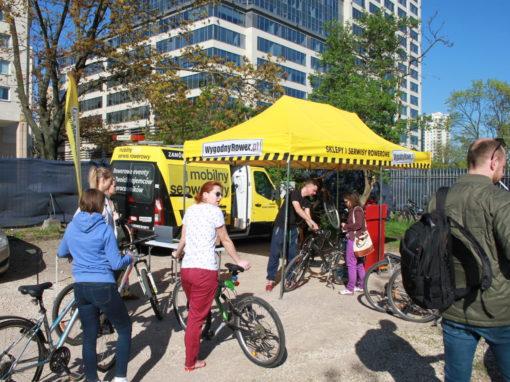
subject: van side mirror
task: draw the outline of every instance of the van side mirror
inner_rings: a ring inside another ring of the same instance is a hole
[[[278,200],[279,199],[279,195],[276,189],[273,189],[271,192],[271,197],[270,199],[274,201]]]

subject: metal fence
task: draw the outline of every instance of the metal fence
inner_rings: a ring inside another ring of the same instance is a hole
[[[453,185],[458,177],[467,173],[466,169],[449,168],[445,169],[419,170],[389,170],[389,178],[384,186],[389,188],[394,210],[400,210],[405,206],[409,199],[417,203],[418,207],[425,207],[431,197],[440,187]],[[510,181],[510,170],[507,170],[502,182],[508,186]]]

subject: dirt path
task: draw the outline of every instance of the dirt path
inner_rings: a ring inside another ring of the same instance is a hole
[[[156,277],[165,314],[164,321],[156,321],[148,303],[142,306],[134,317],[132,351],[128,375],[130,381],[270,381],[435,381],[443,379],[443,350],[440,329],[429,324],[416,324],[403,321],[386,314],[374,312],[363,305],[356,297],[338,295],[339,287],[328,289],[320,279],[313,278],[299,289],[279,299],[277,290],[268,295],[264,290],[265,272],[269,243],[263,239],[237,242],[238,251],[252,262],[253,268],[240,276],[239,293],[252,293],[268,300],[277,311],[285,328],[288,357],[284,364],[274,369],[264,369],[249,362],[228,329],[223,331],[217,339],[202,344],[202,356],[206,356],[207,368],[189,374],[183,371],[184,357],[183,331],[179,327],[168,303],[172,287],[169,282],[168,257],[152,256],[152,269]],[[55,252],[59,241],[52,240],[30,244],[20,241],[12,241],[13,260],[11,269],[0,281],[2,292],[0,296],[1,315],[12,314],[36,317],[37,311],[28,298],[17,293],[18,285],[49,281],[59,283],[45,295],[48,309],[58,289],[71,282],[70,267],[65,260],[58,261],[58,274],[56,268]],[[485,346],[480,346],[474,368],[474,381],[490,381],[483,363]],[[72,348],[72,363],[75,370],[80,363],[81,348]],[[56,380],[45,367],[45,381]],[[110,381],[114,375],[110,373],[103,378]]]

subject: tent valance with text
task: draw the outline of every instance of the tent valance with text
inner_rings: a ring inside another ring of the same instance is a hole
[[[329,105],[283,96],[265,111],[245,122],[221,132],[202,139],[186,141],[184,145],[184,157],[188,162],[201,161],[211,161],[236,164],[248,162],[253,165],[269,166],[286,164],[290,158],[292,167],[332,169],[337,168],[377,168],[381,167],[400,168],[429,168],[431,163],[430,153],[414,151],[390,142],[379,136],[366,126],[356,114],[344,111]]]

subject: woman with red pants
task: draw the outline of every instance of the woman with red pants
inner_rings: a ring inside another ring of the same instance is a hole
[[[240,259],[226,230],[222,211],[218,206],[222,196],[222,186],[220,182],[209,181],[204,184],[195,198],[196,203],[187,209],[183,219],[181,238],[177,249],[173,253],[173,257],[180,257],[184,249],[184,256],[181,268],[181,280],[188,302],[189,308],[185,338],[186,355],[185,366],[185,371],[192,371],[206,366],[205,361],[198,359],[202,326],[210,310],[218,284],[219,260],[215,251],[215,244],[218,239],[235,262],[246,270],[250,268],[249,262]]]

